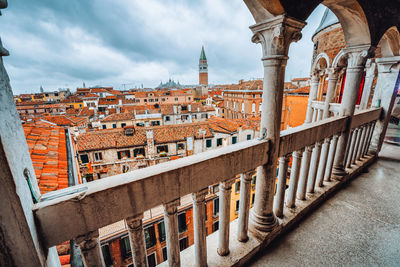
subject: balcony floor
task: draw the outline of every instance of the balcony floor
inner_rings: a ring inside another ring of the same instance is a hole
[[[397,266],[400,262],[400,147],[384,144],[379,160],[371,166],[367,173],[363,173],[335,195],[324,203],[313,213],[290,232],[274,241],[265,251],[256,256],[250,266],[317,266],[326,265],[330,266],[337,265],[351,266],[372,265]]]

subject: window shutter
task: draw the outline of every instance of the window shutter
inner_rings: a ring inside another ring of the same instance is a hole
[[[127,157],[130,158],[130,150],[127,150]]]
[[[121,153],[119,152],[117,152],[118,156],[118,159],[121,159]]]

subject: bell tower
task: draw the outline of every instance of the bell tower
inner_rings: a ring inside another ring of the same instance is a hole
[[[204,50],[204,46],[202,46],[202,48],[199,61],[199,85],[208,85],[208,68],[207,59]]]

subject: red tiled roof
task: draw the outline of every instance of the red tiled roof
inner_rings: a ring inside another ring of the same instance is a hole
[[[51,123],[40,121],[34,121],[23,125],[25,135],[38,183],[41,193],[44,193],[68,187],[68,169],[66,143],[66,140],[64,128],[55,125]]]
[[[57,115],[59,116],[44,116],[43,119],[50,122],[57,124],[59,126],[70,126],[70,127],[79,125],[83,123],[87,122],[87,120],[86,118],[71,116],[61,115]]]
[[[130,112],[125,112],[127,113],[116,113],[108,116],[102,119],[101,122],[109,122],[120,121],[133,120],[134,118],[134,114]]]

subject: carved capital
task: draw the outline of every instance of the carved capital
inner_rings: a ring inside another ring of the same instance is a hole
[[[164,212],[169,215],[173,215],[177,213],[178,206],[180,205],[180,198],[179,198],[165,204],[163,204]]]
[[[328,79],[331,80],[336,80],[338,79],[339,69],[337,68],[329,68],[327,69]]]
[[[374,48],[369,45],[363,45],[361,46],[356,46],[345,48],[343,49],[346,54],[348,59],[347,68],[347,69],[356,68],[364,68],[365,64],[368,59],[369,58],[373,56],[374,52]]]
[[[88,234],[84,235],[78,236],[75,240],[80,247],[82,251],[88,251],[94,249],[97,245],[98,247],[98,240],[99,234],[98,230],[87,233]]]
[[[230,190],[232,185],[235,181],[237,179],[233,178],[231,179],[230,179],[220,183],[219,187],[221,192],[222,191]]]
[[[252,179],[252,177],[250,173],[248,172],[246,173],[242,173],[241,176],[240,181],[245,183],[249,183]]]
[[[130,232],[131,231],[141,231],[142,225],[143,214],[138,214],[140,215],[131,216],[133,217],[126,218],[126,224]]]
[[[195,202],[196,204],[200,204],[205,201],[205,198],[208,193],[208,188],[205,188],[195,193],[192,193],[192,198],[194,203]]]
[[[394,56],[392,57],[378,58],[377,57],[376,62],[378,66],[378,73],[388,73],[392,72],[392,69],[396,69],[397,73],[398,71],[398,67],[396,68],[393,67],[399,64],[400,64],[400,56]]]
[[[263,51],[263,60],[274,59],[287,59],[288,52],[289,46],[292,41],[297,42],[302,36],[301,31],[306,23],[301,21],[296,20],[292,18],[289,18],[283,15],[281,15],[271,19],[266,20],[250,27],[254,34],[252,38],[252,42],[261,44]]]

